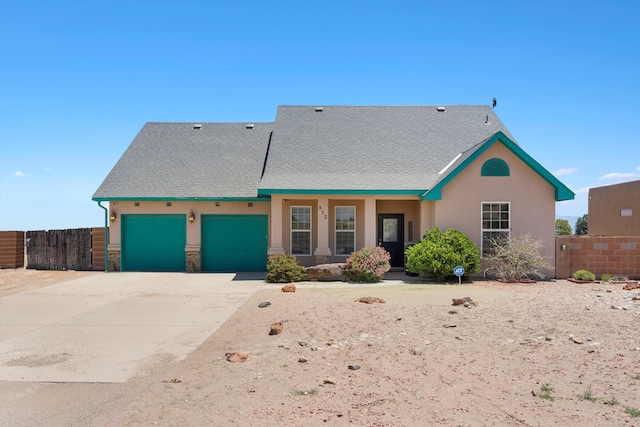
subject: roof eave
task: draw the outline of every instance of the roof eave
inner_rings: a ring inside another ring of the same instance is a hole
[[[434,187],[421,195],[420,200],[441,200],[442,196],[442,189],[462,171],[492,145],[499,141],[514,154],[551,185],[555,188],[555,201],[573,200],[576,194],[572,191],[561,182],[501,131],[499,131],[479,146],[477,150],[453,170]]]

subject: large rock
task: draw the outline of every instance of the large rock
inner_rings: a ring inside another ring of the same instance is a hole
[[[337,278],[343,276],[346,265],[345,263],[334,263],[332,264],[323,264],[314,266],[306,267],[306,273],[308,278],[312,281],[316,281],[320,278]]]

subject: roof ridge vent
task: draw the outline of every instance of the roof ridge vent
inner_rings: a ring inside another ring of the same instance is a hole
[[[250,123],[246,124],[246,129],[254,129],[255,125],[253,123]]]
[[[202,125],[203,124],[194,124],[193,127],[193,129],[201,129]]]
[[[442,106],[437,106],[436,109],[438,112],[444,112],[446,111],[446,107]]]
[[[316,106],[315,109],[316,112],[322,112],[324,109],[324,107],[320,106]]]

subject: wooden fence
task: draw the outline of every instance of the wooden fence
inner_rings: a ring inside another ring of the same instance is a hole
[[[26,238],[27,268],[34,269],[57,270],[104,270],[104,260],[105,254],[104,247],[105,237],[104,228],[79,228],[79,229],[27,231]]]

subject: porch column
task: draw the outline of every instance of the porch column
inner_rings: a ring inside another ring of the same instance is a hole
[[[268,251],[268,255],[284,254],[285,253],[282,242],[282,226],[283,222],[282,213],[282,209],[283,197],[280,195],[272,195],[270,206],[271,206],[270,225],[270,245]]]
[[[317,257],[327,257],[331,256],[331,250],[329,246],[329,234],[330,230],[329,223],[329,207],[328,198],[318,198],[317,233],[317,246],[314,255]]]
[[[364,246],[377,246],[377,223],[376,200],[374,197],[369,197],[364,200],[365,205],[364,208]]]

